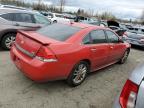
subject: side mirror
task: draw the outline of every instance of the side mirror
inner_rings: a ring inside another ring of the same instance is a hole
[[[119,43],[124,43],[123,39],[121,38],[119,38]]]

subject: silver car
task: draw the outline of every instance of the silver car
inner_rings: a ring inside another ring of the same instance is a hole
[[[144,34],[139,34],[131,33],[127,32],[127,36],[123,37],[124,41],[125,41],[133,45],[139,46],[143,48],[144,48]]]
[[[115,100],[114,107],[115,108],[144,108],[144,64],[143,64],[141,65],[140,65],[134,70],[132,74],[129,78],[124,86],[124,87],[119,97]]]
[[[49,25],[51,22],[44,16],[37,12],[29,10],[16,9],[10,8],[0,8],[0,45],[3,49],[8,50],[10,49],[11,45],[15,40],[16,34],[18,29],[19,30],[35,30],[46,25]]]

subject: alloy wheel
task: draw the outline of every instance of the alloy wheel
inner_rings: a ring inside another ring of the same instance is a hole
[[[74,74],[73,81],[76,85],[77,84],[81,83],[85,78],[88,70],[87,66],[84,64],[80,64],[75,70],[73,76]]]
[[[6,47],[9,49],[10,49],[13,42],[15,42],[15,36],[10,36],[6,38],[5,43]]]

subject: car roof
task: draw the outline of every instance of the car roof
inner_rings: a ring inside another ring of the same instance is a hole
[[[0,8],[0,14],[14,13],[28,13],[33,14],[38,13],[38,12],[30,10],[22,10],[18,9],[6,8]]]

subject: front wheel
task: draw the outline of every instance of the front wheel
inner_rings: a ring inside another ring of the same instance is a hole
[[[14,33],[9,33],[7,34],[3,37],[3,38],[1,42],[1,45],[4,50],[10,50],[12,43],[15,42],[16,34]]]
[[[89,66],[87,62],[81,61],[80,63],[76,64],[71,73],[67,80],[67,82],[70,86],[74,87],[79,85],[84,81],[86,77],[88,72],[89,72]]]
[[[122,58],[121,58],[119,62],[120,64],[124,64],[126,61],[129,55],[130,51],[131,50],[127,49],[124,54]]]

